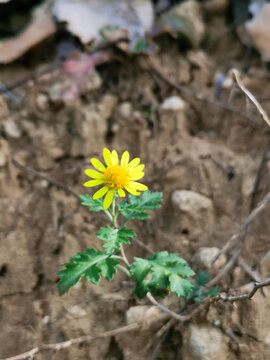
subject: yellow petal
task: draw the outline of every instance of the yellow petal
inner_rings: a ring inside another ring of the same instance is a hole
[[[94,179],[101,179],[103,178],[103,174],[100,173],[94,170],[88,169],[86,171],[85,169],[85,174],[88,176],[93,178]]]
[[[119,160],[118,159],[118,152],[117,154],[116,150],[113,150],[111,154],[111,161],[113,166],[119,165],[118,164]]]
[[[127,168],[130,170],[133,170],[140,162],[140,158],[135,158],[128,164]]]
[[[109,189],[107,186],[105,186],[103,187],[96,192],[93,196],[94,201],[95,200],[100,198],[104,196]]]
[[[134,174],[130,176],[130,180],[138,180],[144,177],[144,173],[142,172],[137,172],[139,173],[134,173]]]
[[[138,192],[134,189],[128,185],[124,187],[126,188],[125,189],[130,193],[137,196],[138,195],[140,195],[140,192]]]
[[[105,167],[98,159],[94,158],[92,158],[91,161],[92,165],[98,170],[102,172],[106,171],[105,170]]]
[[[103,154],[104,160],[107,165],[107,166],[111,166],[112,164],[111,158],[111,154],[109,150],[106,148],[103,149]]]
[[[121,161],[121,166],[127,166],[129,161],[129,158],[130,156],[128,151],[126,151],[122,154]]]
[[[105,210],[108,209],[112,202],[114,197],[114,193],[115,191],[111,189],[112,190],[109,190],[104,199],[103,206]]]
[[[139,172],[143,171],[143,170],[145,166],[144,164],[141,164],[137,166],[137,167],[130,171],[131,176],[134,172]]]
[[[125,197],[125,193],[123,189],[118,189],[118,193],[120,197]]]
[[[145,185],[134,181],[130,181],[129,184],[129,186],[136,190],[144,191],[148,189],[149,188]]]
[[[91,187],[99,185],[103,183],[103,180],[91,180],[86,182],[82,185],[86,187]]]

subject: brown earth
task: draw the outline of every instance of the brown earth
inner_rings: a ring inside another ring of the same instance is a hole
[[[247,106],[243,94],[235,90],[234,107],[246,114],[249,119],[185,95],[165,83],[151,68],[150,64],[154,64],[171,80],[177,81],[203,96],[214,98],[215,74],[231,66],[241,69],[245,51],[234,33],[226,32],[218,42],[211,36],[218,24],[220,33],[225,29],[224,19],[219,17],[209,21],[206,45],[199,50],[185,51],[180,49],[176,41],[169,38],[160,40],[160,52],[150,60],[142,56],[125,62],[104,65],[98,69],[102,82],[100,88],[65,106],[51,94],[61,80],[59,69],[13,91],[21,100],[21,105],[15,106],[3,96],[0,97],[0,190],[0,232],[1,236],[0,269],[0,358],[5,358],[30,349],[40,343],[55,343],[86,334],[94,334],[126,325],[125,313],[132,306],[149,303],[134,298],[122,275],[117,275],[112,283],[101,281],[100,287],[82,281],[66,295],[59,297],[57,293],[57,270],[70,256],[89,247],[101,248],[95,233],[104,221],[82,207],[71,193],[14,165],[12,159],[43,174],[48,178],[62,183],[77,194],[85,193],[83,172],[92,156],[99,157],[104,146],[121,151],[128,150],[134,156],[139,156],[146,165],[145,182],[152,191],[164,191],[163,207],[151,215],[152,219],[142,224],[134,224],[140,240],[154,250],[176,252],[189,262],[200,247],[221,247],[249,215],[251,198],[261,160],[269,139],[269,129],[251,105]],[[198,315],[189,323],[173,326],[156,359],[216,359],[216,355],[190,354],[190,339],[196,332],[194,326],[212,329],[213,321],[219,321],[226,331],[214,329],[221,337],[218,359],[268,359],[270,348],[270,308],[269,291],[258,293],[251,302],[238,303],[236,307],[224,303],[213,304]],[[156,343],[153,338],[162,323],[153,330],[145,330],[74,346],[56,353],[44,352],[35,359],[86,359],[97,360],[130,359],[149,359]],[[270,276],[269,259],[263,258],[269,249],[269,209],[265,208],[248,230],[243,260],[264,279]],[[262,103],[266,111],[270,115],[270,98],[269,77],[262,68],[257,54],[250,59],[249,72],[243,78],[246,85]],[[212,206],[204,215],[183,215],[172,203],[172,193],[176,190],[191,190],[210,199]],[[220,289],[225,291],[245,285],[253,280],[238,264],[219,284]],[[3,79],[14,79],[29,71],[18,64],[0,68]],[[269,180],[269,162],[264,169],[256,198],[256,205],[270,189]],[[177,110],[163,110],[160,104],[173,95],[183,97],[185,108]],[[133,244],[127,256],[148,256],[143,249]],[[170,296],[166,305],[180,307],[179,300]],[[227,103],[232,90],[224,89],[221,100]],[[244,288],[237,290],[237,294],[248,291]],[[232,334],[238,345],[225,332]],[[145,345],[152,341],[153,345],[150,349]],[[151,114],[147,113],[150,104],[152,108]]]

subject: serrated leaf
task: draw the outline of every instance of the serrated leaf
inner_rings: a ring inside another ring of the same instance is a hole
[[[148,190],[144,192],[139,196],[129,195],[129,201],[122,201],[118,206],[118,210],[122,215],[126,219],[130,219],[145,220],[151,217],[144,211],[149,210],[155,209],[160,207],[160,203],[162,200],[162,192],[151,192]]]
[[[206,292],[203,294],[207,296],[208,295],[211,297],[215,297],[218,293],[219,292],[219,288],[217,287],[213,287],[211,288]]]
[[[109,226],[105,228],[103,227],[97,232],[98,238],[106,243],[102,246],[105,248],[105,253],[109,254],[113,254],[116,250],[120,249],[120,243],[126,244],[130,244],[130,238],[135,237],[137,237],[136,236],[135,232],[131,229],[126,229],[128,228],[123,227],[119,229],[114,229]]]
[[[89,211],[97,212],[104,211],[103,202],[103,200],[101,199],[93,200],[93,199],[90,195],[86,194],[84,195],[80,195],[80,198],[82,202],[83,207],[84,206],[89,207]]]
[[[86,279],[94,284],[98,284],[100,277],[100,273],[108,280],[110,281],[115,273],[116,272],[115,267],[118,263],[118,261],[109,257],[109,255],[97,250],[89,248],[84,252],[79,252],[74,256],[70,257],[70,262],[63,264],[67,267],[65,269],[58,272],[58,275],[61,279],[58,285],[58,290],[60,295],[62,295],[67,292],[68,292],[71,287],[77,284],[81,277],[85,277]]]
[[[193,288],[193,284],[189,281],[178,276],[179,275],[172,274],[169,279],[170,281],[170,289],[171,291],[176,293],[179,297],[182,297],[187,298],[191,292]]]
[[[198,273],[198,276],[195,281],[196,281],[196,282],[199,286],[203,286],[210,280],[210,276],[208,271],[207,270],[203,271],[201,269]]]
[[[185,278],[193,276],[194,272],[188,267],[185,260],[181,258],[176,254],[170,254],[166,251],[155,253],[147,259],[136,258],[130,269],[132,276],[136,283],[135,294],[140,298],[144,297],[149,290],[152,294],[164,297],[168,294],[168,287],[179,296],[184,297],[188,297],[190,294],[194,286],[189,280],[183,279]]]

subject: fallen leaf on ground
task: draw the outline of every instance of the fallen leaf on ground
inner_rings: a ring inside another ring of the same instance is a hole
[[[108,62],[111,58],[111,54],[106,52],[98,52],[93,54],[89,54],[78,52],[74,52],[71,56],[63,62],[63,68],[64,72],[62,76],[62,82],[55,84],[51,90],[50,96],[52,101],[57,103],[61,102],[68,103],[77,99],[81,95],[85,94],[100,87],[102,82],[100,77],[95,68],[98,65]]]
[[[0,42],[0,63],[4,64],[9,63],[19,58],[31,48],[55,33],[56,27],[51,14],[51,4],[52,0],[48,0],[48,1],[42,4],[33,11],[32,15],[32,19],[28,27],[15,37]]]
[[[152,27],[153,19],[153,8],[150,0],[121,0],[123,1],[115,0],[55,0],[53,11],[58,21],[66,21],[68,30],[79,38],[82,43],[86,44],[94,40],[100,41],[103,39],[102,30],[107,27],[112,27],[127,30],[131,45],[137,42],[139,38],[144,37],[146,31]]]
[[[270,61],[270,3],[264,5],[259,13],[251,20],[246,23],[246,29],[250,36],[252,40],[253,44],[256,49],[261,55],[263,61]]]

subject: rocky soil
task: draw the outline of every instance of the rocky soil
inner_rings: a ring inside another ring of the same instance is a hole
[[[220,99],[226,104],[233,96],[233,104],[245,117],[185,94],[169,85],[153,70],[153,66],[159,69],[168,79],[176,81],[202,96],[213,99],[215,92],[215,75],[231,66],[241,70],[245,52],[235,33],[226,29],[224,16],[213,15],[207,20],[206,39],[198,49],[182,50],[176,40],[166,37],[159,41],[160,51],[150,59],[142,56],[104,65],[98,68],[98,81],[94,89],[75,101],[64,105],[58,91],[61,84],[61,73],[59,69],[48,73],[15,89],[14,93],[20,100],[20,105],[14,105],[6,96],[0,95],[0,291],[0,358],[6,358],[28,350],[40,343],[53,343],[88,334],[94,334],[116,328],[142,319],[151,307],[146,300],[139,301],[132,294],[133,288],[122,275],[117,275],[113,283],[102,281],[99,287],[82,281],[66,295],[59,297],[57,293],[57,272],[62,264],[78,251],[99,246],[95,233],[104,221],[81,206],[75,195],[85,193],[83,172],[92,156],[99,157],[104,146],[121,151],[128,150],[134,156],[139,156],[146,165],[145,182],[152,191],[164,191],[163,207],[151,215],[152,219],[139,225],[134,223],[139,239],[151,249],[175,252],[186,259],[194,269],[208,269],[213,277],[231,257],[230,253],[221,257],[214,267],[209,267],[209,261],[249,215],[254,186],[263,155],[269,140],[269,130],[253,106],[247,103],[242,93],[235,88],[224,88]],[[257,292],[253,300],[239,303],[235,306],[219,302],[206,307],[190,321],[173,325],[160,348],[156,359],[210,360],[219,359],[262,360],[268,358],[270,350],[270,289],[265,288],[264,292]],[[47,352],[37,355],[35,359],[95,360],[150,359],[157,342],[155,334],[165,323],[161,323],[150,329],[145,329],[70,347],[57,353]],[[269,278],[270,271],[269,242],[270,225],[268,207],[250,225],[246,235],[245,250],[240,258],[262,279]],[[242,77],[245,84],[261,102],[266,112],[270,115],[270,97],[269,76],[262,67],[258,54],[252,54],[248,73]],[[238,261],[229,273],[220,280],[219,285],[221,292],[236,294],[248,292],[253,279]],[[19,78],[33,70],[21,63],[0,67],[0,77],[7,80]],[[263,169],[255,200],[256,205],[270,189],[270,162]],[[148,256],[147,252],[134,243],[127,256]],[[183,303],[170,295],[165,304],[177,310]],[[223,41],[216,40],[217,27]],[[64,184],[61,189],[55,182]]]

